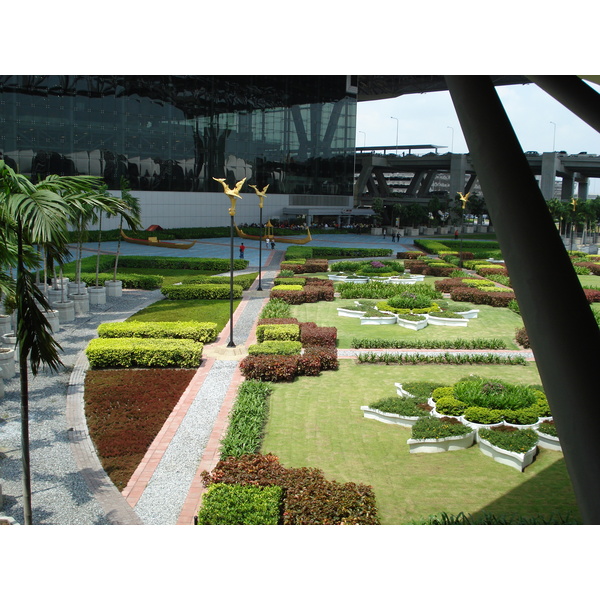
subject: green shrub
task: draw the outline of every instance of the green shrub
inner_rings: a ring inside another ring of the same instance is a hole
[[[503,411],[497,409],[493,409],[476,406],[469,406],[464,412],[464,418],[470,422],[482,424],[491,424],[503,422]]]
[[[480,429],[479,434],[480,438],[484,439],[493,445],[506,450],[518,453],[524,453],[535,447],[538,441],[538,436],[536,431],[532,429],[516,429],[505,426],[501,426],[488,429]]]
[[[393,348],[398,349],[403,348],[426,349],[465,349],[470,350],[479,349],[506,349],[506,344],[502,340],[494,339],[479,339],[467,340],[459,338],[452,340],[414,340],[370,338],[352,338],[351,347],[355,349],[367,348],[374,348],[378,349]]]
[[[298,341],[280,341],[271,340],[249,346],[248,351],[249,355],[255,356],[264,355],[300,355],[302,348],[302,344]]]
[[[440,384],[438,383],[426,381],[420,381],[416,382],[410,382],[403,385],[403,389],[415,397],[421,400],[426,400],[432,397],[433,392],[435,389],[440,387]]]
[[[524,516],[511,514],[507,515],[499,515],[488,513],[479,513],[474,516],[470,514],[466,515],[462,512],[455,515],[444,512],[410,523],[416,525],[575,525],[581,523],[570,515],[547,515]]]
[[[518,409],[532,406],[537,401],[533,389],[527,386],[510,384],[496,379],[485,379],[478,377],[468,377],[457,382],[454,386],[454,396],[468,405],[504,410],[509,409]]]
[[[199,275],[195,276],[183,277],[180,283],[184,285],[207,284],[212,284],[231,285],[230,276],[220,276]],[[234,275],[234,285],[240,285],[243,290],[248,290],[257,277],[257,273],[250,273],[248,274]]]
[[[230,414],[227,430],[221,442],[220,456],[222,460],[230,456],[238,457],[247,454],[259,452],[268,413],[268,399],[273,389],[270,384],[256,380],[246,380],[240,384],[235,403]]]
[[[441,414],[445,415],[454,416],[459,416],[464,414],[467,407],[467,405],[459,400],[452,397],[441,397],[436,400],[436,411]]]
[[[405,291],[398,295],[392,297],[387,300],[388,304],[394,308],[403,308],[407,309],[426,308],[432,304],[430,296],[414,293],[409,291]]]
[[[300,291],[303,289],[303,285],[274,285],[272,288],[273,291]]]
[[[278,325],[272,324],[266,324],[264,325],[257,325],[256,330],[256,336],[259,343],[269,340],[288,341],[300,341],[300,326],[296,324],[282,324]]]
[[[146,338],[98,338],[90,341],[86,349],[86,355],[92,369],[111,368],[129,368],[133,367],[144,368],[198,368],[202,357],[203,344],[186,339],[162,338],[158,339]]]
[[[173,338],[190,339],[197,342],[208,343],[213,342],[218,336],[216,323],[206,323],[194,321],[160,322],[125,321],[127,322],[104,323],[98,326],[98,337],[103,338],[121,338],[125,337],[156,338]]]
[[[294,272],[290,270],[284,269],[282,269],[278,275],[278,277],[285,278],[294,277]]]
[[[121,280],[123,289],[135,289],[152,290],[157,289],[163,284],[164,278],[159,275],[131,274],[117,273],[117,280]],[[85,283],[89,286],[96,286],[96,273],[87,273],[81,272],[81,281]],[[115,274],[109,273],[98,273],[98,283],[101,287],[106,281],[113,280]],[[63,273],[66,278],[70,275]],[[74,272],[72,277],[75,278]]]
[[[544,421],[546,422],[541,422],[538,428],[539,432],[540,432],[546,435],[549,435],[554,437],[558,437],[557,429],[553,421]]]
[[[430,413],[428,411],[418,407],[416,402],[412,399],[407,399],[396,396],[392,396],[374,402],[369,405],[370,408],[387,413],[397,414],[402,416],[411,417],[417,417],[426,416]]]
[[[202,506],[198,514],[198,525],[276,525],[280,523],[283,491],[281,487],[275,486],[259,487],[253,486],[231,485],[222,483],[211,485],[203,497]]]
[[[215,299],[229,299],[230,295],[230,285],[214,284],[198,284],[196,285],[166,285],[161,288],[161,293],[170,300],[179,300],[202,299],[212,300]],[[242,298],[242,286],[233,284],[233,298]]]
[[[536,423],[539,418],[538,410],[534,407],[530,408],[524,408],[513,410],[508,409],[504,411],[504,419],[507,423],[527,425]]]
[[[461,423],[455,419],[443,418],[439,419],[431,416],[420,418],[412,427],[411,437],[414,439],[438,439],[448,437],[459,436],[467,434],[473,431],[471,428]]]
[[[445,397],[453,397],[453,386],[441,386],[436,388],[432,392],[432,397],[435,402],[440,398]]]
[[[273,281],[276,286],[300,286],[300,288],[306,284],[306,279],[297,277],[278,277]],[[292,288],[295,289],[299,289],[296,287]]]
[[[291,308],[290,304],[279,298],[271,298],[264,307],[260,315],[260,319],[273,318],[288,318],[291,314]]]

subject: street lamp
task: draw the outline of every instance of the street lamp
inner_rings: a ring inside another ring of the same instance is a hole
[[[235,344],[233,340],[233,287],[234,255],[233,236],[235,209],[237,199],[241,199],[243,198],[238,194],[247,178],[245,178],[237,182],[233,189],[229,188],[224,178],[213,178],[214,180],[219,182],[222,184],[224,193],[226,194],[230,201],[231,205],[228,210],[230,217],[230,339],[227,345],[229,347],[235,347]]]
[[[453,153],[453,142],[454,132],[454,128],[450,126],[448,126],[446,127],[451,129],[451,153]]]
[[[391,118],[396,120],[397,122],[396,141],[396,154],[398,154],[398,137],[399,123],[399,119],[395,117],[392,116]]]
[[[556,128],[556,123],[555,123],[551,121],[549,122],[554,126],[553,137],[553,153],[555,150],[555,146]]]
[[[360,131],[358,132],[364,135],[364,139],[363,146],[366,147],[366,133],[362,131]]]
[[[269,184],[267,184],[261,192],[256,185],[250,185],[250,187],[254,189],[256,193],[259,198],[259,225],[261,234],[259,234],[259,271],[258,276],[259,278],[257,290],[262,291],[261,271],[262,261],[262,243],[264,235],[263,220],[262,214],[264,201]]]

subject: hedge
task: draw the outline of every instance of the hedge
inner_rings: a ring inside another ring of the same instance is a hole
[[[230,285],[230,276],[219,276],[199,275],[197,276],[191,276],[182,278],[181,283],[184,284],[223,284]],[[234,285],[240,285],[243,290],[248,290],[257,277],[257,273],[250,273],[248,274],[234,275]]]
[[[111,368],[129,368],[133,367],[162,368],[166,367],[177,368],[197,368],[200,364],[202,356],[203,344],[192,340],[165,338],[158,339],[144,338],[98,338],[90,341],[85,352],[92,369]]]
[[[299,324],[293,324],[259,324],[256,328],[256,336],[259,343],[269,340],[288,341],[300,341],[300,328]]]
[[[97,330],[99,338],[125,338],[129,337],[150,338],[161,338],[190,339],[196,342],[209,343],[216,339],[218,334],[217,323],[192,321],[182,322],[157,322],[127,321],[126,322],[106,323],[99,325]]]
[[[283,491],[281,487],[275,486],[260,487],[224,484],[220,483],[209,486],[208,491],[203,495],[202,506],[198,513],[197,525],[278,525],[281,518],[281,508]]]
[[[123,289],[135,289],[152,290],[160,288],[163,283],[164,279],[161,275],[137,274],[131,274],[117,273],[117,280],[121,280]],[[96,273],[85,273],[81,272],[81,281],[85,283],[89,286],[96,286]],[[114,274],[110,273],[98,273],[98,282],[100,286],[104,285],[107,281],[114,279]],[[69,277],[69,274],[63,273],[64,277]],[[73,280],[76,275],[73,272]]]
[[[161,287],[161,293],[170,300],[211,299],[229,299],[231,285],[213,284],[208,284],[186,285],[169,285]],[[242,298],[242,286],[235,284],[233,286],[233,298]]]
[[[269,340],[261,343],[250,345],[248,348],[249,355],[253,356],[276,355],[288,356],[291,355],[300,355],[302,348],[301,342],[297,341],[285,341]]]

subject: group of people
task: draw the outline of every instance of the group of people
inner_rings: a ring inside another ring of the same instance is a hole
[[[265,241],[265,245],[266,249],[269,249],[274,250],[275,248],[275,243],[274,239],[266,238]],[[242,242],[239,247],[239,257],[240,259],[244,259],[244,255],[246,247],[243,242]]]

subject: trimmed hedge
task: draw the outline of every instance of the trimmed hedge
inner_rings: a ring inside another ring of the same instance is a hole
[[[491,349],[495,350],[502,349],[506,349],[506,343],[498,339],[480,339],[480,338],[469,340],[465,339],[445,340],[414,340],[370,338],[353,338],[351,344],[352,349],[384,349],[388,348],[399,349],[403,348],[410,349],[459,349],[472,350]]]
[[[296,320],[296,324],[259,324],[256,328],[256,336],[259,343],[269,340],[276,340],[281,341],[285,340],[292,341],[300,341],[300,326]]]
[[[229,299],[230,295],[230,285],[214,284],[198,284],[194,285],[166,285],[161,288],[161,293],[170,300],[211,299]],[[233,298],[242,298],[242,286],[233,284]]]
[[[99,325],[97,331],[100,338],[125,338],[129,337],[150,338],[165,338],[190,339],[197,342],[208,343],[215,341],[218,335],[216,323],[192,321],[184,322],[155,322],[127,321],[126,322],[106,323]]]
[[[261,343],[250,345],[247,352],[252,356],[271,355],[280,355],[284,356],[295,355],[300,355],[302,348],[301,342],[297,341],[283,341],[269,340]]]
[[[223,284],[230,285],[230,276],[216,276],[200,275],[198,276],[191,276],[183,278],[181,282],[183,284]],[[250,273],[248,274],[234,275],[234,285],[240,285],[243,290],[248,290],[257,277],[258,273]]]
[[[198,513],[197,525],[276,525],[280,523],[283,489],[278,486],[268,486],[264,487],[233,485],[218,483],[209,486],[208,490],[202,498],[202,506]]]
[[[146,338],[98,338],[90,341],[85,352],[92,369],[115,368],[129,368],[133,367],[144,368],[197,368],[200,364],[202,356],[203,344],[185,339],[162,338],[158,339]]]

